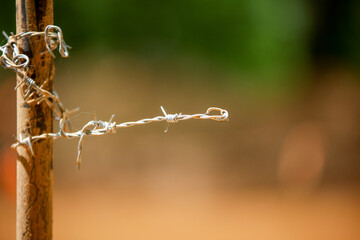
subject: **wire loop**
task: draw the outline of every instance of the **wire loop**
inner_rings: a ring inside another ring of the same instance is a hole
[[[58,27],[53,25],[48,25],[45,29],[44,34],[44,38],[46,45],[47,48],[52,57],[55,58],[55,56],[52,51],[58,47],[59,47],[59,51],[62,57],[65,57],[63,58],[69,57],[68,49],[66,49],[70,46],[67,46],[64,40],[63,35],[61,28]]]

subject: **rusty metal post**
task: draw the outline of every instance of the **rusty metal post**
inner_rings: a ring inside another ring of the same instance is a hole
[[[52,239],[52,199],[53,177],[53,143],[52,139],[45,139],[33,143],[33,155],[28,149],[21,147],[16,148],[18,152],[17,171],[17,212],[16,239],[34,239],[38,240],[45,239]],[[32,78],[39,87],[46,80],[48,81],[43,88],[49,91],[53,90],[53,76],[55,70],[53,60],[47,51],[43,39],[39,36],[22,39],[17,43],[21,53],[25,54],[30,57],[29,71],[28,76]],[[38,105],[30,105],[25,102],[21,91],[25,90],[18,87],[17,94],[17,135],[28,136],[38,135],[47,132],[52,132],[53,128],[53,115],[51,110],[44,102]],[[16,0],[16,27],[17,33],[29,31],[44,31],[46,26],[53,23],[53,0]]]

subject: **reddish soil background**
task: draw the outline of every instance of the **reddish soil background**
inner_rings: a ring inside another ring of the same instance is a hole
[[[94,118],[106,120],[115,112],[117,122],[131,121],[162,114],[159,107],[163,105],[168,113],[204,113],[209,106],[217,106],[229,110],[231,120],[227,123],[193,120],[170,125],[168,133],[164,134],[165,122],[119,130],[117,134],[85,138],[83,164],[81,171],[76,171],[76,141],[62,139],[55,142],[54,173],[54,239],[260,239],[294,239],[305,240],[360,239],[359,145],[360,141],[360,94],[359,77],[347,69],[338,67],[322,70],[312,75],[300,76],[301,84],[277,91],[263,87],[255,87],[245,83],[247,78],[186,66],[160,66],[129,59],[122,60],[115,56],[102,61],[83,62],[72,59],[71,64],[61,60],[58,64],[55,86],[65,105],[69,108],[81,107],[80,114],[72,118],[73,128],[78,128]],[[15,178],[16,154],[9,149],[14,140],[15,126],[14,77],[7,74],[0,86],[0,100],[7,103],[0,108],[0,239],[15,239]]]

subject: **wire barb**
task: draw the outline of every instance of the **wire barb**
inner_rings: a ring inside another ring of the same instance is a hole
[[[162,111],[164,114],[165,118],[167,122],[167,123],[166,127],[164,131],[166,133],[168,131],[168,127],[170,123],[174,123],[178,122],[178,118],[179,114],[167,114],[164,108],[162,107],[164,106],[160,106]],[[181,116],[181,113],[180,114]]]

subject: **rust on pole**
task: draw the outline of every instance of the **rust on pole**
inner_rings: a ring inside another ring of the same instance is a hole
[[[17,148],[18,155],[17,168],[17,213],[16,236],[17,240],[24,239],[52,239],[52,199],[53,177],[53,144],[52,139],[43,139],[32,144],[33,154],[27,149],[22,147]],[[55,70],[53,60],[47,50],[44,41],[40,41],[40,36],[22,38],[17,44],[21,53],[26,54],[30,59],[28,76],[34,80],[40,87],[46,80],[47,82],[43,88],[51,92],[53,88],[53,77]],[[53,117],[52,110],[43,102],[37,105],[29,105],[24,100],[22,92],[25,89],[17,88],[17,136],[33,136],[48,132],[53,132]],[[46,26],[53,23],[53,0],[16,0],[16,27],[17,33],[31,31],[44,31]]]

